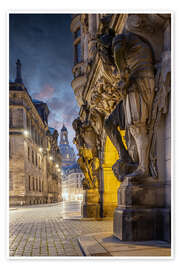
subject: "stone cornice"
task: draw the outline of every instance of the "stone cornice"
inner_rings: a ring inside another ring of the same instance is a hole
[[[12,94],[13,95],[15,94],[19,97],[20,97],[24,98],[29,106],[33,112],[36,120],[37,118],[38,120],[38,121],[43,129],[48,129],[48,126],[46,125],[45,124],[41,118],[35,106],[32,101],[32,100],[27,91],[22,91],[22,92],[14,90],[11,90],[9,97],[11,98],[12,97],[13,98]],[[26,109],[27,112],[29,113],[29,112],[26,106],[24,105],[26,104],[21,104],[23,105],[10,105],[10,107],[20,106]]]

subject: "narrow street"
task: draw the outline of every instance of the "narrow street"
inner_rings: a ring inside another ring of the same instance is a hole
[[[89,234],[99,232],[112,232],[112,221],[97,221],[93,220],[87,221],[78,219],[80,216],[80,203],[74,202],[65,202],[58,204],[41,205],[13,208],[10,209],[9,220],[10,224],[9,233],[9,255],[12,256],[83,256],[77,240],[80,237]]]

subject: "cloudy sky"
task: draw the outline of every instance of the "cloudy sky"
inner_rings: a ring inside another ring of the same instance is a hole
[[[50,111],[49,120],[49,126],[56,128],[59,132],[64,122],[69,132],[69,139],[71,146],[74,135],[71,123],[77,117],[79,109],[76,102],[71,86],[72,76],[73,58],[72,35],[70,31],[71,14],[10,14],[10,19],[9,23],[10,29],[9,33],[10,35],[9,39],[10,51],[9,59],[10,75],[10,80],[14,82],[16,74],[16,61],[18,57],[21,61],[22,65],[22,75],[23,81],[31,96],[34,98],[47,102]]]

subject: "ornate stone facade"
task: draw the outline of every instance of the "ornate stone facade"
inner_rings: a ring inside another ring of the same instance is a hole
[[[81,50],[75,51],[81,53],[76,59],[73,70],[74,78],[72,85],[78,103],[80,107],[79,117],[72,123],[76,132],[75,143],[79,151],[79,163],[85,175],[87,192],[89,199],[86,204],[88,216],[104,217],[114,215],[114,235],[124,240],[170,239],[170,212],[171,208],[170,189],[170,178],[171,153],[170,148],[171,134],[170,130],[171,112],[170,108],[171,72],[171,14],[79,14],[72,19],[71,30],[74,34],[79,29],[78,40],[81,44]],[[137,201],[137,193],[142,198]],[[120,186],[117,198],[117,191],[120,181]],[[77,66],[80,71],[76,72]],[[146,192],[146,197],[143,201]]]
[[[9,197],[10,205],[22,205],[37,204],[51,202],[56,202],[61,199],[61,175],[56,166],[60,167],[61,163],[61,158],[57,143],[58,134],[56,130],[48,127],[48,116],[49,112],[47,104],[41,101],[32,99],[24,85],[21,76],[21,64],[19,60],[17,62],[17,71],[15,83],[10,83],[9,104]]]

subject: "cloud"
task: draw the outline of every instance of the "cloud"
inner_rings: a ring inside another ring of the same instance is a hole
[[[72,122],[77,116],[79,109],[71,86],[71,82],[73,78],[72,70],[73,64],[73,37],[70,30],[71,18],[70,14],[11,14],[10,19],[10,79],[14,80],[16,72],[16,59],[20,58],[22,65],[22,75],[24,84],[32,97],[46,102],[50,110],[49,119],[49,126],[56,128],[59,133],[64,123],[68,129],[69,137],[69,141],[71,144],[74,133],[72,126]]]
[[[45,100],[50,99],[53,95],[55,90],[54,89],[54,88],[47,84],[44,85],[42,90],[40,90],[40,92],[34,95],[34,98],[39,99]]]

